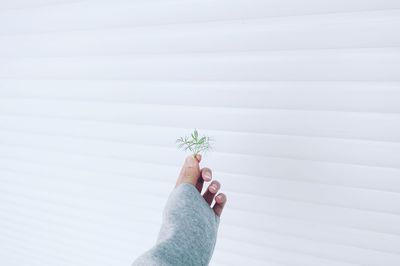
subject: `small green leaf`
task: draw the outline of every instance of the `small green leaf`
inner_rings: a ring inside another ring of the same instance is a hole
[[[194,129],[194,132],[190,134],[190,137],[186,137],[188,136],[178,138],[176,141],[178,144],[178,148],[185,150],[189,150],[195,154],[202,152],[206,152],[212,149],[211,148],[210,142],[213,140],[211,138],[207,136],[202,136],[199,140],[199,135],[197,129]]]

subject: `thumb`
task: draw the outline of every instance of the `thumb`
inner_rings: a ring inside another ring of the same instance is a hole
[[[200,170],[199,162],[201,161],[201,156],[202,155],[199,154],[195,155],[191,155],[187,156],[181,169],[178,180],[177,184],[182,183],[188,183],[192,184],[196,187],[197,182],[201,175]]]

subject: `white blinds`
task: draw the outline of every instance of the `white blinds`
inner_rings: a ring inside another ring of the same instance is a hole
[[[135,257],[153,244],[159,229],[162,209],[185,155],[174,147],[174,139],[196,128],[216,139],[215,151],[204,157],[204,165],[212,168],[229,200],[221,222],[220,235],[211,265],[370,266],[399,266],[400,259],[400,2],[387,0],[323,1],[312,0],[226,1],[133,1],[20,0],[0,2],[0,265],[129,265]]]

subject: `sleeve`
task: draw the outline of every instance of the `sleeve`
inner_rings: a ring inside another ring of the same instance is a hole
[[[169,197],[163,213],[163,220],[156,244],[155,246],[135,260],[132,266],[204,266],[209,264],[212,254],[214,250],[219,223],[219,218],[197,190],[192,184],[184,183],[177,186],[171,193]]]

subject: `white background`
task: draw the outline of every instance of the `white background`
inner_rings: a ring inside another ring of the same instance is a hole
[[[144,1],[10,0],[0,2],[0,265],[83,266],[128,265],[155,242],[161,220],[161,212],[186,154],[176,149],[174,140],[196,128],[216,140],[214,151],[204,156],[202,165],[212,168],[229,200],[221,221],[219,237],[211,265],[320,266],[399,266],[400,259],[400,2],[395,0],[339,0],[333,1],[297,0]]]

